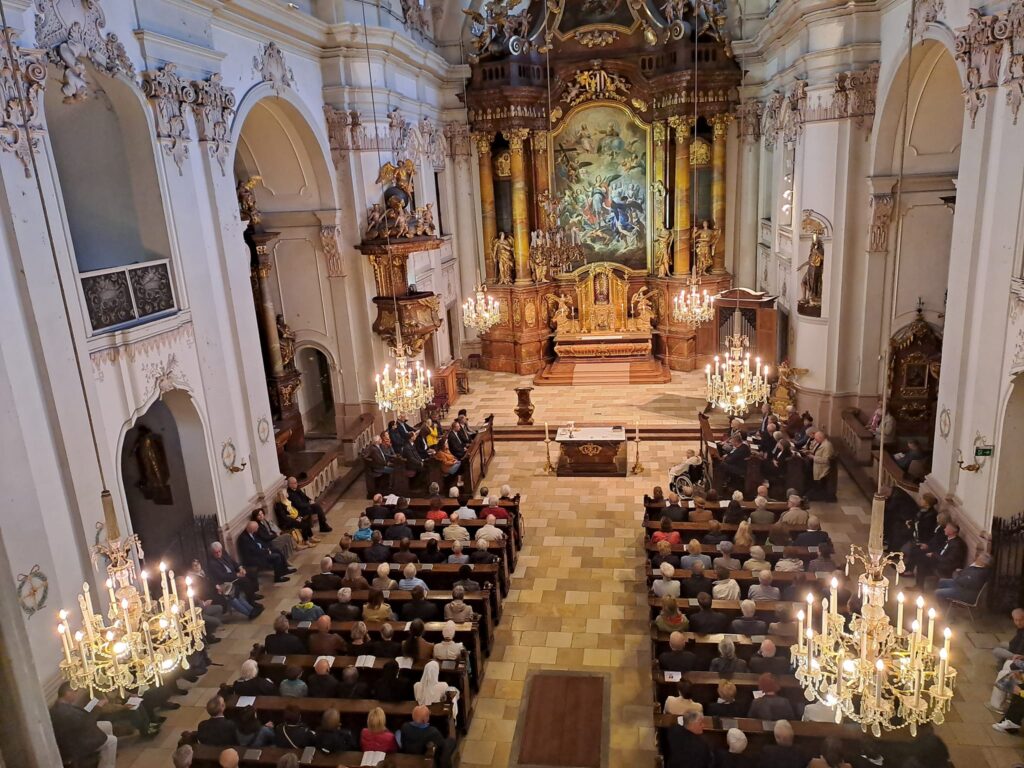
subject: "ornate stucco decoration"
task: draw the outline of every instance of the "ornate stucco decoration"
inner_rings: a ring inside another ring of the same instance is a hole
[[[15,154],[24,166],[26,178],[31,177],[32,160],[31,153],[38,150],[41,135],[44,131],[40,117],[40,102],[45,86],[47,72],[45,52],[39,49],[20,48],[16,44],[16,31],[6,27],[2,32],[4,38],[0,43],[0,98],[2,102],[2,119],[0,123],[0,147]],[[22,115],[21,94],[24,95],[27,114]],[[11,59],[10,50],[17,59],[16,63]]]
[[[214,73],[207,81],[192,81],[195,98],[192,107],[195,116],[199,141],[207,147],[210,156],[218,161],[223,175],[226,175],[226,163],[230,150],[230,124],[236,102],[231,88],[223,86],[221,73]]]
[[[133,80],[136,73],[123,45],[114,33],[104,34],[105,17],[99,0],[36,0],[35,41],[38,47],[48,51],[48,57],[59,69],[65,101],[84,98],[86,94],[85,61],[89,61],[102,71],[110,75],[121,74]]]
[[[157,137],[167,154],[175,161],[180,175],[185,160],[189,157],[189,142],[190,138],[186,115],[187,107],[196,100],[196,93],[191,84],[178,75],[176,65],[170,62],[159,70],[152,70],[143,73],[143,91],[150,100],[155,112]]]
[[[179,365],[176,354],[171,353],[165,361],[147,363],[142,366],[142,370],[148,385],[148,390],[161,396],[178,388],[191,388],[187,377],[179,369]]]
[[[576,41],[587,48],[602,47],[610,45],[618,39],[619,34],[616,30],[596,29],[580,32],[574,35]]]
[[[875,113],[879,68],[877,61],[865,69],[839,73],[836,76],[833,106],[837,118],[851,118],[858,127],[866,125],[870,128]]]
[[[913,24],[913,34],[916,39],[921,39],[929,24],[939,22],[945,17],[945,9],[944,0],[918,0],[915,6],[915,12],[913,18],[908,18],[907,24],[908,30]]]
[[[762,113],[761,130],[767,149],[772,149],[776,142],[779,132],[780,118],[785,100],[783,92],[775,91],[768,98],[764,104]]]
[[[320,231],[321,245],[325,256],[328,277],[343,277],[344,275],[340,244],[341,231],[338,225],[322,225]]]
[[[750,99],[740,104],[736,111],[739,135],[742,139],[753,142],[759,141],[762,134],[762,121],[765,107],[764,102],[756,99]]]
[[[1017,0],[1010,5],[1005,14],[1005,24],[1000,26],[1000,30],[1005,36],[1008,41],[1009,51],[1006,72],[1003,83],[1007,88],[1007,102],[1013,117],[1013,123],[1016,125],[1022,103],[1024,99],[1024,0]]]
[[[388,133],[390,147],[399,162],[409,159],[430,164],[437,170],[443,170],[445,165],[446,149],[441,132],[430,118],[424,114],[417,123],[413,123],[404,117],[396,106],[388,115],[389,128]]]
[[[283,51],[275,42],[271,41],[261,46],[258,55],[253,58],[253,69],[261,78],[263,82],[270,83],[272,90],[279,96],[283,94],[287,88],[294,86],[294,76],[291,68],[287,66]]]
[[[469,109],[469,119],[471,123],[502,121],[512,117],[535,118],[544,119],[547,115],[546,107],[542,105],[531,105],[514,104],[506,106],[490,107],[484,109]],[[552,111],[551,118],[552,122],[558,121],[562,114],[561,107],[555,107]]]
[[[137,341],[119,344],[90,352],[90,359],[93,365],[95,378],[102,382],[104,378],[104,366],[114,366],[123,356],[132,365],[137,358],[165,349],[172,348],[180,342],[191,348],[194,343],[194,330],[191,320],[187,319],[178,326]]]
[[[886,252],[888,245],[888,235],[895,201],[893,194],[889,193],[873,194],[870,199],[870,204],[872,212],[871,222],[869,230],[869,250],[873,252]]]
[[[406,28],[420,33],[426,37],[431,33],[427,16],[417,0],[401,0],[401,5],[403,12],[403,23]]]
[[[452,157],[470,157],[472,153],[472,143],[470,130],[467,124],[459,122],[452,122],[444,124],[443,133],[449,144],[449,152]]]
[[[997,16],[985,14],[971,7],[968,11],[969,24],[956,30],[956,59],[964,66],[967,85],[964,92],[965,105],[971,119],[971,128],[975,126],[978,110],[986,104],[985,90],[997,84],[1002,51],[1003,41],[997,31],[997,23],[1001,20]]]
[[[807,85],[806,81],[797,81],[792,89],[788,94],[780,118],[780,124],[779,129],[785,142],[790,143],[796,142],[802,134],[805,122],[807,98],[806,93]]]
[[[571,107],[589,100],[607,99],[622,102],[626,101],[632,85],[622,76],[605,70],[600,59],[590,62],[591,69],[577,71],[561,96],[561,101],[565,102]]]

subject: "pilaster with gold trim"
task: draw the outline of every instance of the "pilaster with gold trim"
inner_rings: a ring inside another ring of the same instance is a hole
[[[488,283],[493,283],[495,276],[495,266],[493,260],[490,256],[492,245],[497,236],[497,228],[495,202],[495,194],[492,163],[492,144],[493,134],[476,132],[472,137],[477,150],[480,190],[481,216],[485,269],[486,278]]]
[[[664,194],[667,190],[666,183],[666,158],[668,133],[666,122],[658,121],[653,124],[653,150],[654,154],[652,167],[653,173],[652,182],[655,190],[661,190]],[[667,199],[662,201],[664,207],[661,212],[661,220],[656,222],[656,227],[663,227],[665,223],[665,212],[667,208]]]
[[[512,201],[513,239],[515,262],[516,284],[526,285],[532,283],[529,258],[529,207],[524,150],[524,144],[529,134],[529,129],[515,128],[501,133],[508,142],[511,158],[511,191]]]
[[[715,227],[719,232],[712,259],[712,273],[721,274],[725,272],[724,232],[726,220],[726,145],[729,125],[733,119],[732,114],[718,114],[709,119],[713,129],[712,160],[712,214]]]
[[[539,223],[543,220],[543,214],[539,205],[542,193],[550,191],[550,163],[548,147],[550,134],[546,131],[536,131],[530,136],[533,164],[534,180],[533,178],[535,208],[534,213],[534,220]]]
[[[675,147],[673,176],[674,204],[673,224],[675,248],[673,264],[673,274],[684,275],[690,271],[691,241],[691,182],[689,157],[694,121],[693,117],[673,116],[668,119],[669,126],[675,131]]]
[[[254,297],[258,313],[258,319],[262,328],[266,354],[272,376],[278,377],[284,374],[284,370],[276,319],[276,311],[273,303],[269,277],[272,270],[272,260],[269,247],[280,235],[276,232],[248,232],[247,237],[251,242],[254,255],[251,266],[254,286]]]

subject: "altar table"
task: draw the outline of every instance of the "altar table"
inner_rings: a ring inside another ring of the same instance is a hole
[[[627,439],[625,429],[619,425],[615,427],[584,427],[574,429],[571,436],[568,428],[562,427],[556,433],[555,441],[559,446],[560,452],[557,465],[557,475],[562,476],[594,476],[627,475],[626,443]]]

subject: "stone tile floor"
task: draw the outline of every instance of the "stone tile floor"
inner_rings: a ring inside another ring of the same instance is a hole
[[[527,533],[482,690],[477,700],[473,724],[461,747],[462,768],[507,767],[525,678],[530,667],[605,671],[611,674],[611,766],[651,766],[655,755],[644,566],[641,550],[641,497],[652,485],[665,483],[668,468],[682,457],[686,443],[646,442],[642,444],[643,475],[608,479],[560,478],[545,475],[543,447],[540,443],[500,442],[486,482],[493,488],[507,482],[522,493]],[[972,627],[965,615],[954,620],[954,659],[961,679],[948,721],[939,731],[952,751],[955,765],[976,768],[1006,768],[1021,760],[1023,741],[990,729],[995,716],[985,707],[996,668],[988,648],[1011,635],[1007,617],[981,617]],[[538,387],[532,392],[538,422],[606,420],[663,424],[682,419],[691,424],[700,406],[700,374],[676,374],[671,384],[623,387]],[[253,643],[263,640],[276,613],[293,605],[300,577],[287,584],[264,587],[266,611],[255,623],[228,622],[219,634],[225,639],[210,652],[223,667],[214,667],[192,688],[154,741],[122,740],[118,768],[153,768],[166,765],[180,732],[206,717],[202,707],[220,683],[233,680]],[[866,539],[869,505],[845,475],[841,476],[838,503],[812,505],[842,553],[845,544]],[[514,424],[515,387],[529,383],[529,378],[472,371],[472,392],[457,401],[476,418],[493,411],[497,424]],[[364,503],[359,482],[329,513],[336,532],[351,530]],[[334,533],[315,549],[299,554],[295,563],[303,577],[316,573],[317,559],[337,545]]]

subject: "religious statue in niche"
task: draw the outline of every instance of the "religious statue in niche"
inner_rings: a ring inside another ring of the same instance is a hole
[[[701,228],[697,230],[693,237],[696,260],[696,270],[698,275],[706,274],[711,269],[714,251],[721,232],[716,228],[711,228],[709,221],[705,220],[702,224]]]
[[[170,505],[174,502],[169,481],[169,469],[163,443],[162,437],[141,423],[137,428],[137,437],[133,450],[139,473],[138,487],[144,498],[158,505]]]
[[[653,294],[649,294],[649,289],[645,286],[639,289],[632,297],[630,304],[632,319],[632,324],[636,330],[648,330],[651,326],[654,319],[654,308],[652,302]]]
[[[820,317],[821,313],[824,259],[824,245],[818,234],[813,233],[808,259],[797,268],[807,267],[801,282],[801,297],[798,303],[798,312],[804,316]]]
[[[492,245],[492,256],[496,265],[496,271],[498,275],[498,284],[509,285],[513,283],[513,269],[514,259],[512,242],[505,232],[499,232],[498,237],[494,241]]]
[[[283,367],[287,369],[294,367],[295,343],[295,335],[286,322],[282,314],[277,314],[276,319],[277,330],[279,341],[279,345]]]
[[[672,243],[674,242],[674,231],[658,226],[655,244],[655,264],[656,274],[659,278],[669,276]]]

